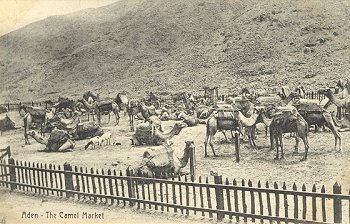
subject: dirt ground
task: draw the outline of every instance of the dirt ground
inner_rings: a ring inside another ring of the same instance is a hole
[[[343,152],[334,151],[334,138],[331,132],[327,131],[315,133],[311,131],[309,135],[309,141],[310,147],[308,160],[304,162],[299,161],[304,151],[303,142],[299,144],[299,155],[292,155],[295,142],[294,138],[290,138],[288,133],[284,138],[286,156],[285,160],[274,161],[275,151],[269,151],[269,138],[264,136],[264,128],[260,127],[261,133],[257,135],[258,150],[252,151],[247,142],[241,143],[241,160],[239,164],[234,161],[234,144],[226,142],[221,132],[216,134],[214,140],[214,146],[219,157],[213,157],[209,147],[210,158],[204,158],[205,125],[184,128],[179,135],[172,138],[176,155],[181,156],[185,145],[184,140],[193,140],[196,146],[196,176],[210,176],[210,170],[217,170],[224,178],[228,177],[230,181],[234,179],[251,179],[255,185],[259,180],[263,182],[267,181],[271,182],[275,181],[280,185],[285,181],[288,189],[295,182],[298,187],[305,183],[309,190],[314,183],[319,190],[323,184],[329,192],[336,181],[343,186],[343,191],[347,193],[349,189],[350,177],[350,153],[349,149],[350,133],[345,132],[341,133],[342,138]],[[101,168],[123,170],[130,166],[136,166],[140,163],[143,152],[148,148],[155,148],[163,146],[132,146],[130,139],[132,135],[128,122],[128,117],[122,115],[118,127],[112,118],[110,124],[106,115],[102,119],[102,128],[112,132],[112,142],[120,142],[121,146],[103,146],[94,150],[83,150],[88,140],[76,141],[75,151],[68,153],[53,153],[37,152],[45,147],[30,138],[31,145],[24,145],[23,128],[6,132],[1,136],[0,147],[11,146],[12,155],[15,160],[61,165],[68,161],[71,165],[92,168]],[[20,117],[16,111],[8,113],[18,127],[22,125]],[[174,121],[163,122],[165,133],[171,130]],[[184,169],[189,171],[189,165]],[[80,119],[86,119],[85,115]]]
[[[195,223],[201,223],[204,221],[201,217],[191,216],[187,217],[170,213],[147,210],[139,210],[125,206],[127,207],[109,206],[102,206],[90,203],[79,202],[60,198],[41,196],[36,195],[35,197],[28,193],[11,193],[4,190],[0,190],[0,202],[1,206],[0,213],[0,223],[14,224],[21,223],[184,223],[188,222]],[[103,214],[103,219],[96,218],[92,219],[82,219],[82,212]],[[23,212],[30,212],[34,214],[38,214],[38,218],[28,218],[22,217]],[[64,218],[64,214],[69,214],[76,213],[79,212],[79,217],[70,219]]]

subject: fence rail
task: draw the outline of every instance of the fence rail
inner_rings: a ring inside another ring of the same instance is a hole
[[[21,104],[26,106],[43,107],[47,109],[50,107],[50,104],[46,102],[37,102],[31,101],[33,102],[27,102],[11,103],[4,103],[0,104],[1,106],[6,107],[8,111],[14,111],[19,110],[19,105]]]
[[[350,195],[342,194],[341,187],[336,183],[333,187],[332,193],[327,193],[323,185],[318,193],[314,184],[311,191],[307,191],[305,185],[298,189],[295,183],[291,189],[287,189],[286,185],[279,186],[275,182],[271,187],[267,181],[264,186],[260,181],[254,187],[252,182],[243,180],[239,183],[235,180],[224,179],[220,176],[208,177],[196,179],[192,176],[188,176],[164,179],[156,179],[136,176],[132,170],[120,171],[77,167],[66,163],[62,166],[57,165],[16,161],[9,159],[7,163],[4,159],[0,163],[0,186],[13,190],[33,192],[37,194],[52,195],[80,200],[97,202],[109,205],[118,204],[135,206],[139,209],[150,209],[178,213],[186,215],[199,215],[210,218],[215,216],[219,220],[226,219],[246,222],[250,220],[254,222],[289,222],[298,223],[302,222],[313,223],[335,223],[350,222],[349,206],[350,200]]]

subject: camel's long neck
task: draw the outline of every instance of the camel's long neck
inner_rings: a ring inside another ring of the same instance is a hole
[[[174,137],[174,136],[179,134],[181,130],[180,128],[176,127],[175,127],[168,133],[164,134],[164,136],[167,136],[165,137],[169,139],[173,137]]]
[[[290,93],[290,95],[286,97],[286,98],[281,101],[281,106],[286,106],[290,104],[291,104],[291,103],[293,99],[293,97]]]
[[[190,156],[190,151],[192,151],[188,148],[185,148],[184,151],[184,153],[182,157],[180,158],[179,159],[180,163],[180,167],[182,168],[186,166],[189,160]]]
[[[267,118],[265,114],[266,113],[262,113],[261,115],[263,122],[266,126],[270,126],[272,119]]]
[[[248,118],[246,118],[240,111],[239,113],[239,118],[244,126],[248,127],[252,126],[256,123],[258,116],[259,115],[255,112]]]
[[[331,93],[326,95],[332,103],[333,103],[338,107],[342,107],[344,102],[342,102],[344,101],[335,96]]]

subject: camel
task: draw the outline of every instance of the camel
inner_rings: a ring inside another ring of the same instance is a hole
[[[97,94],[96,105],[95,109],[97,117],[98,123],[101,124],[101,115],[104,114],[106,115],[107,113],[109,116],[108,124],[110,121],[110,113],[113,112],[115,116],[116,120],[116,125],[120,124],[119,123],[120,116],[119,115],[119,108],[117,103],[112,100],[100,100],[99,94]]]
[[[42,138],[41,136],[34,131],[29,131],[27,134],[35,139],[37,142],[46,146],[44,150],[42,151],[51,152],[55,151],[58,152],[72,152],[75,146],[75,144],[70,138],[69,134],[65,131],[59,130],[55,128],[50,135],[51,136],[47,139]]]
[[[83,106],[86,111],[87,111],[88,121],[90,121],[91,120],[89,118],[91,113],[93,121],[95,120],[94,116],[96,105],[96,104],[91,96],[87,99],[84,98],[84,97],[81,99],[79,99],[76,105],[77,108],[81,108]]]
[[[23,118],[24,124],[24,130],[25,144],[30,144],[28,137],[27,132],[33,125],[35,123],[39,125],[40,125],[40,134],[43,135],[43,129],[45,124],[46,118],[46,112],[44,108],[30,107],[31,106],[20,105],[19,108],[19,112]]]
[[[324,109],[318,100],[312,100],[305,99],[298,101],[298,103],[293,104],[297,109],[299,113],[305,120],[308,124],[310,127],[310,125],[314,125],[317,127],[327,126],[330,129],[334,136],[335,140],[335,144],[334,148],[336,151],[337,147],[337,140],[339,140],[339,151],[343,150],[342,149],[341,144],[341,137],[339,133],[336,128],[335,122],[330,113]]]
[[[135,99],[133,99],[129,101],[127,105],[127,111],[129,116],[129,120],[131,129],[131,131],[134,131],[134,117],[138,115],[137,114],[141,113],[146,122],[152,115],[157,115],[156,112],[154,105],[149,107],[139,100]]]
[[[163,145],[163,149],[153,150],[154,149],[146,150],[143,154],[143,158],[141,163],[136,170],[139,176],[154,177],[163,177],[164,174],[169,175],[181,175],[181,169],[185,167],[189,163],[190,154],[194,152],[195,146],[193,141],[185,141],[185,146],[184,151],[182,157],[177,157],[174,153],[174,149],[171,148],[172,143],[168,141]]]
[[[240,111],[236,112],[238,113],[238,118],[242,125],[244,127],[248,130],[247,131],[249,142],[251,147],[256,148],[256,145],[254,139],[254,134],[257,122],[261,112],[263,108],[255,108],[253,111],[252,115],[249,117],[244,116],[244,114]]]
[[[126,108],[128,104],[128,100],[129,102],[127,95],[124,93],[118,93],[116,97],[114,98],[114,102],[116,102],[120,110],[120,111],[124,110],[124,117],[126,113],[127,113]]]
[[[187,124],[189,127],[196,126],[198,124],[206,124],[206,121],[204,119],[200,119],[193,116],[188,115],[184,112],[181,112],[178,116],[179,119],[183,119],[183,122]]]
[[[239,121],[237,115],[232,111],[234,111],[232,106],[227,104],[226,108],[218,108],[217,112],[214,112],[207,120],[206,125],[206,129],[205,150],[205,157],[208,157],[207,150],[207,149],[208,142],[212,150],[214,156],[217,157],[213,147],[212,140],[217,131],[221,131],[225,137],[225,138],[228,142],[226,135],[224,131],[226,130],[230,130],[232,138],[233,138],[232,130],[233,131],[237,131],[241,132],[240,122]]]
[[[70,109],[70,111],[74,112],[76,107],[76,105],[74,101],[75,100],[72,100],[66,97],[62,97],[60,96],[58,100],[58,103],[54,104],[53,107],[56,107],[57,111],[60,112],[64,110],[62,109],[68,109],[66,108]]]
[[[331,115],[336,126],[339,127],[340,127],[339,132],[343,132],[350,131],[350,121],[349,117],[346,116],[342,119],[338,119],[336,115],[335,117],[335,112],[332,112]]]
[[[299,114],[295,108],[286,108],[285,110],[277,112],[278,113],[274,114],[270,125],[270,131],[271,149],[275,148],[274,147],[274,140],[276,144],[276,160],[280,159],[279,154],[279,147],[281,152],[281,159],[284,159],[284,154],[282,136],[283,133],[287,133],[296,132],[296,139],[295,152],[298,152],[299,137],[302,138],[305,148],[305,152],[303,158],[300,160],[302,161],[306,160],[309,148],[309,145],[307,137],[308,131],[308,125],[304,118]]]
[[[134,131],[134,117],[137,116],[138,113],[140,113],[140,111],[139,107],[140,101],[135,99],[131,99],[130,101],[129,99],[126,109],[129,116],[129,120],[131,131]]]
[[[325,95],[330,101],[338,107],[341,107],[347,109],[345,110],[350,110],[350,95],[342,99],[340,98],[331,91],[332,90],[328,88],[326,89],[319,90],[319,93],[321,93]]]
[[[177,122],[169,133],[161,133],[154,125],[150,124],[143,123],[136,126],[136,130],[131,141],[132,141],[132,145],[140,145],[144,144],[149,145],[160,145],[164,142],[179,134],[183,128],[187,127],[188,126],[183,122]]]

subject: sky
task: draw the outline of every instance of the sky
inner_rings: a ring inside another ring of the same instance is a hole
[[[89,8],[95,8],[104,6],[120,0],[0,0],[0,36],[29,24],[36,21],[44,19],[50,16],[56,15],[60,15],[69,13]]]

